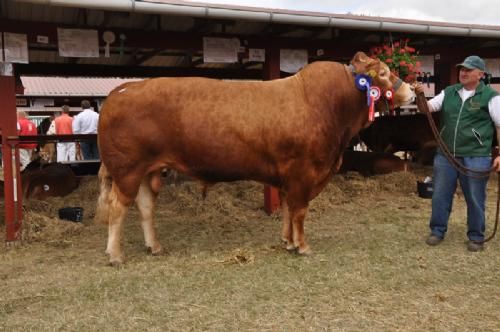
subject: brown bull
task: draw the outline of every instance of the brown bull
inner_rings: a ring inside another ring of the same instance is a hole
[[[352,67],[333,62],[316,62],[309,65],[295,75],[287,78],[264,82],[231,82],[201,78],[158,78],[122,85],[111,92],[104,105],[99,119],[98,140],[102,163],[99,175],[101,189],[95,219],[109,223],[107,250],[112,265],[123,262],[120,242],[122,223],[129,206],[135,201],[140,212],[146,245],[154,255],[162,250],[153,227],[153,210],[160,187],[161,169],[170,168],[193,177],[208,185],[221,181],[254,180],[280,188],[283,211],[282,237],[288,249],[303,254],[310,251],[304,237],[304,222],[309,202],[321,192],[340,165],[342,153],[352,137],[368,123],[368,111],[366,94],[355,87],[353,71],[374,74],[374,83],[382,89],[397,87],[394,100],[396,106],[410,102],[415,97],[409,86],[390,73],[386,65],[359,52],[351,62]]]

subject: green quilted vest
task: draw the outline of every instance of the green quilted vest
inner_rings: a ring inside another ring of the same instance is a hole
[[[491,154],[492,141],[495,133],[494,126],[489,114],[488,104],[491,98],[499,94],[494,90],[481,82],[475,91],[474,95],[470,97],[463,103],[458,92],[463,86],[461,84],[457,84],[450,86],[445,89],[445,95],[441,111],[441,136],[452,154],[459,157],[488,156]]]

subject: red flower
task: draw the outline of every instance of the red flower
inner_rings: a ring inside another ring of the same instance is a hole
[[[415,49],[411,47],[407,46],[405,46],[405,50],[410,53],[414,53],[415,51]]]
[[[405,38],[391,44],[384,44],[372,47],[370,51],[371,57],[372,57],[386,63],[390,70],[396,75],[400,76],[401,79],[406,80],[414,80],[417,74],[420,70],[420,62],[417,61],[417,56],[418,52],[416,52],[415,48],[408,46],[409,39]]]

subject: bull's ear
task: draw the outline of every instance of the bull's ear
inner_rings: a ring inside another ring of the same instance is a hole
[[[353,65],[356,73],[364,73],[367,71],[367,67],[374,62],[374,59],[373,59],[369,57],[363,52],[357,52],[351,61],[351,65]]]

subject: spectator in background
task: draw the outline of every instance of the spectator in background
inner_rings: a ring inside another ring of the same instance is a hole
[[[46,135],[55,117],[54,115],[49,115],[51,116],[47,117],[38,125],[37,130],[39,135]]]
[[[24,111],[17,111],[17,130],[19,136],[28,135],[37,135],[37,127],[32,121],[27,118],[27,113]],[[22,172],[31,161],[33,150],[37,147],[37,143],[21,143],[17,146],[19,147],[20,165],[20,169]]]
[[[88,100],[82,100],[81,105],[83,111],[74,117],[72,126],[74,134],[97,134],[97,128],[99,115],[92,109]],[[84,160],[92,160],[99,159],[99,154],[97,145],[96,141],[86,140],[80,142],[80,145]]]
[[[61,112],[60,111],[56,111],[52,117],[51,115],[52,120],[50,125],[47,131],[46,130],[46,135],[54,135],[56,134],[55,121],[54,121],[57,117],[61,116]]]
[[[55,129],[55,135],[72,135],[73,133],[72,125],[73,121],[73,118],[69,116],[69,112],[70,108],[68,105],[62,105],[62,114],[54,119]],[[75,155],[76,151],[74,142],[57,142],[57,162],[71,161],[75,161]]]

